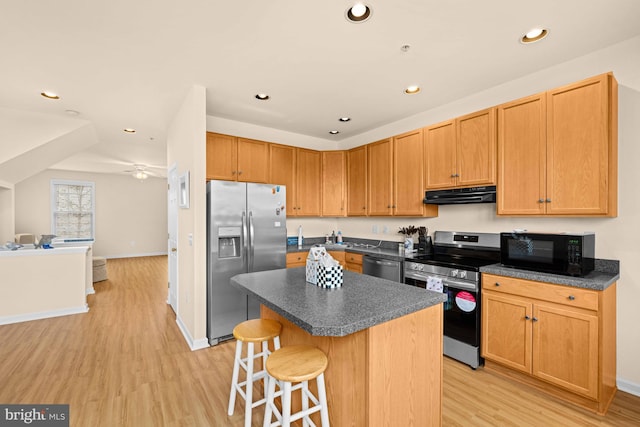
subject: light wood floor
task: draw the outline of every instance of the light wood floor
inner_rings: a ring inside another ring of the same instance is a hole
[[[0,403],[70,404],[71,426],[243,426],[242,403],[237,403],[234,417],[226,416],[234,343],[228,342],[212,348],[191,352],[178,329],[173,312],[167,304],[166,256],[108,260],[109,280],[95,284],[96,294],[89,297],[90,312],[83,314],[0,326]],[[618,393],[607,415],[601,417],[530,390],[480,369],[474,371],[463,365],[445,358],[443,426],[640,426],[640,398],[623,392]],[[256,408],[253,426],[261,426],[262,408]]]

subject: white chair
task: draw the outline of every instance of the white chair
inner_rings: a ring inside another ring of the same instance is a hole
[[[236,348],[229,401],[228,412],[229,416],[233,415],[235,406],[236,394],[240,395],[245,401],[245,427],[251,427],[252,409],[264,403],[266,398],[253,402],[253,381],[263,379],[263,389],[266,397],[269,380],[268,374],[264,368],[268,357],[271,353],[268,346],[270,340],[273,340],[274,351],[280,348],[279,336],[282,326],[279,322],[269,319],[252,319],[239,324],[233,329],[233,334],[236,339]],[[262,358],[262,369],[254,373],[254,359]],[[239,372],[240,366],[246,371],[246,380],[238,383]],[[242,351],[243,343],[247,343],[247,357],[242,359]],[[261,344],[261,352],[255,353],[254,344]]]
[[[289,427],[292,422],[302,419],[304,427],[315,426],[309,415],[319,411],[322,427],[329,427],[329,420],[324,375],[328,362],[326,355],[320,350],[314,347],[305,345],[297,345],[295,346],[287,346],[273,352],[267,359],[266,368],[271,378],[268,383],[267,399],[263,427],[271,427],[278,426]],[[296,390],[301,390],[301,410],[291,415],[291,393]],[[316,379],[318,394],[317,398],[309,389],[308,381]],[[273,400],[281,394],[282,408],[282,413],[280,413]],[[277,382],[282,390],[276,393],[275,388]],[[272,423],[273,414],[278,419]],[[313,402],[313,406],[309,408],[309,400]]]

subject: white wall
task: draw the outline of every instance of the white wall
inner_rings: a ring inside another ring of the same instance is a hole
[[[54,179],[63,179],[95,182],[96,200],[96,219],[95,241],[93,252],[95,256],[120,257],[167,254],[167,184],[164,178],[149,178],[144,181],[135,180],[131,176],[51,170],[46,170],[15,185],[15,233],[51,234],[50,181]]]
[[[204,87],[195,85],[190,90],[170,126],[167,141],[167,165],[176,165],[178,175],[190,170],[190,207],[186,209],[178,209],[178,232],[177,241],[178,251],[177,304],[178,308],[177,321],[191,348],[194,349],[209,345],[206,339],[206,154],[206,92]],[[189,235],[193,236],[192,244],[189,243]]]
[[[640,169],[636,164],[640,154],[640,65],[640,36],[627,41],[571,61],[543,70],[440,107],[373,130],[340,142],[339,149],[347,149],[522,97],[613,70],[619,84],[619,214],[617,218],[590,219],[584,218],[498,218],[495,214],[495,205],[442,206],[438,218],[420,219],[350,218],[288,219],[288,235],[295,235],[298,225],[303,225],[306,236],[322,236],[333,229],[342,231],[345,236],[399,241],[398,227],[411,224],[428,226],[431,234],[434,230],[484,231],[495,232],[518,228],[551,230],[596,231],[596,254],[597,258],[618,259],[621,263],[621,276],[618,286],[617,327],[618,386],[622,389],[640,395],[640,330],[637,319],[637,307],[640,300],[640,233],[639,229],[640,203],[636,186],[640,181]],[[234,128],[215,127],[216,121],[209,117],[207,130],[223,132],[227,128],[231,134],[262,139],[255,126],[236,124]],[[278,130],[264,130],[274,142],[278,142]],[[297,145],[289,135],[283,135],[283,143]],[[320,149],[334,149],[306,142],[306,147]],[[379,229],[377,234],[372,232],[374,224]],[[388,230],[387,234],[382,233],[385,226]],[[299,141],[306,141],[302,135]]]
[[[14,185],[0,180],[0,245],[3,245],[5,242],[14,240],[15,230],[15,210],[14,189]]]

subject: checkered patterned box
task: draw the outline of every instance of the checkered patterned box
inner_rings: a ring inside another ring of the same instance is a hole
[[[306,281],[315,285],[319,284],[318,283],[318,271],[321,265],[321,260],[324,258],[329,256],[326,251],[325,247],[320,247],[316,248],[311,248],[308,254],[306,262]]]
[[[341,265],[336,265],[338,266],[330,267],[318,266],[318,279],[317,286],[324,288],[338,288],[342,286],[343,282],[343,269]]]

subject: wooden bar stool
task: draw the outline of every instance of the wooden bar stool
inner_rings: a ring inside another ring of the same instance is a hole
[[[274,350],[280,349],[279,336],[282,326],[279,322],[269,319],[252,319],[239,324],[233,329],[233,334],[236,339],[236,348],[228,410],[228,416],[233,415],[237,393],[245,400],[245,427],[251,427],[251,417],[253,408],[266,402],[265,398],[252,402],[253,382],[263,378],[263,388],[265,396],[268,388],[269,378],[265,368],[267,358],[271,353],[268,347],[269,340],[273,340]],[[262,358],[262,370],[254,373],[254,361],[258,358]],[[238,383],[239,370],[240,366],[246,371],[246,380]],[[262,343],[261,352],[255,354],[253,346],[257,343]],[[242,359],[242,351],[243,343],[247,343],[247,357]]]
[[[268,383],[268,390],[263,427],[274,426],[289,427],[291,422],[302,418],[304,427],[315,425],[310,418],[310,414],[320,411],[322,427],[329,427],[329,418],[324,379],[324,375],[328,362],[326,355],[320,350],[314,347],[305,345],[297,345],[295,346],[287,346],[275,351],[268,357],[266,365],[267,371],[272,378]],[[291,391],[301,389],[302,405],[301,411],[291,414]],[[316,379],[318,394],[317,399],[308,388],[308,380]],[[275,397],[281,394],[282,404],[282,415],[274,403]],[[275,392],[276,381],[280,386],[282,391]],[[272,423],[272,414],[276,415],[277,421]],[[309,399],[313,402],[314,406],[309,409]],[[291,383],[298,383],[294,387]]]

